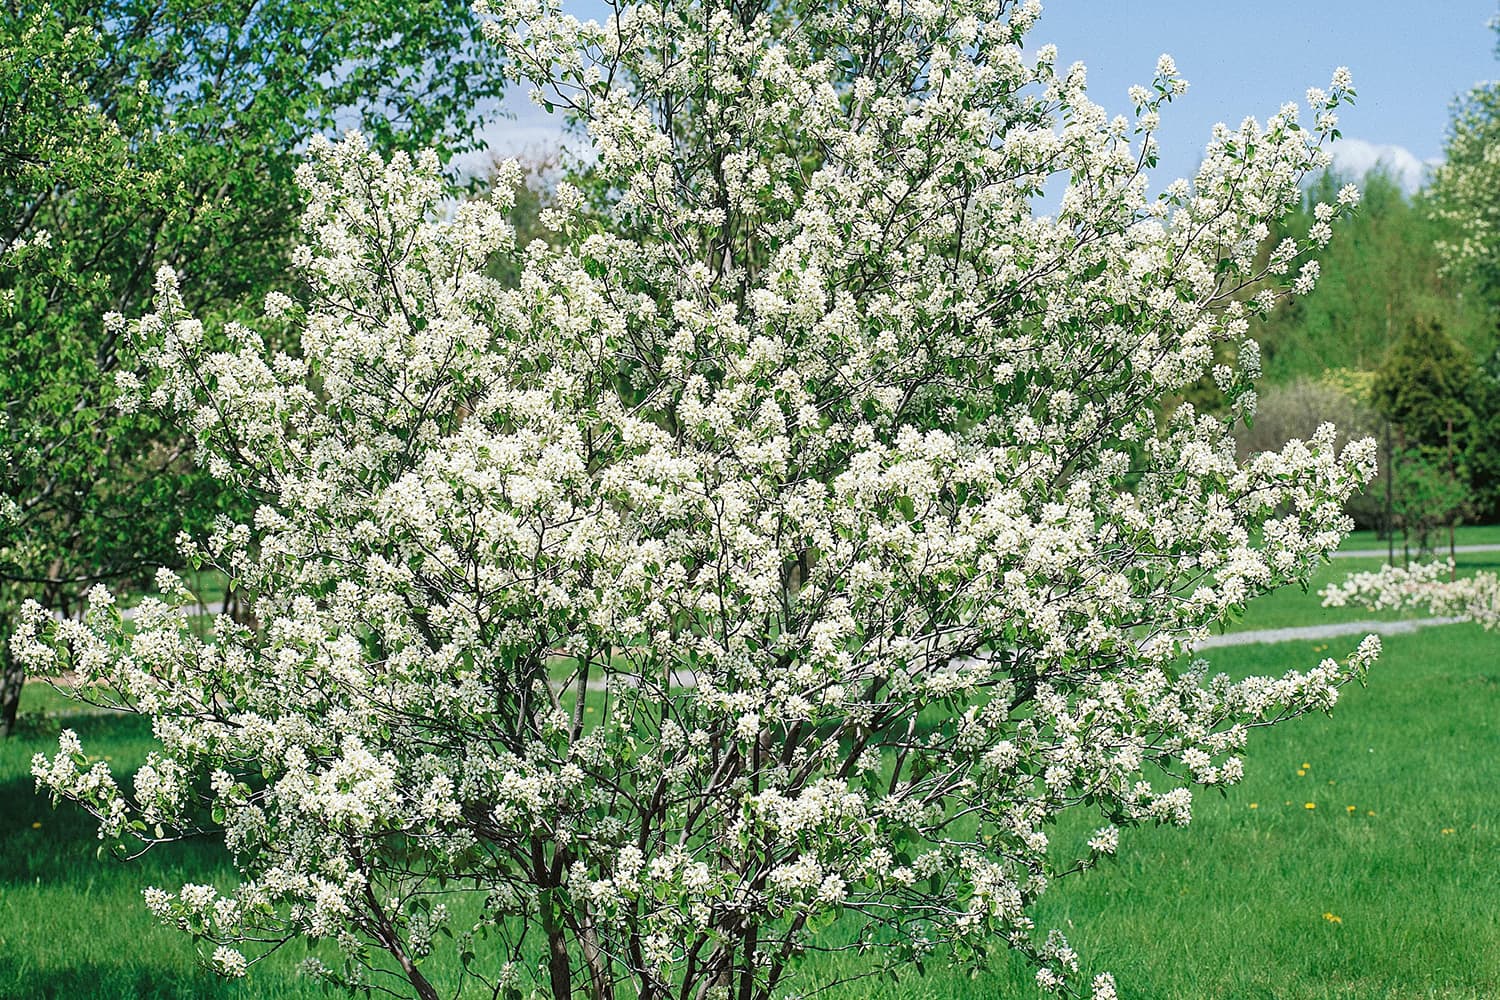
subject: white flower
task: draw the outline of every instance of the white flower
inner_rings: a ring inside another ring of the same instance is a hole
[[[1309,260],[1304,263],[1293,286],[1294,292],[1301,295],[1309,294],[1315,285],[1319,274],[1320,266],[1317,260]]]
[[[292,309],[294,304],[292,299],[284,293],[277,291],[271,291],[266,294],[264,301],[264,312],[267,317],[273,319],[279,319],[283,317]]]
[[[1119,838],[1119,831],[1117,827],[1110,826],[1098,829],[1088,842],[1089,849],[1097,853],[1114,854],[1118,848]]]
[[[761,723],[759,715],[753,712],[742,715],[738,720],[736,726],[736,736],[742,740],[754,740],[760,731]]]
[[[216,972],[227,978],[239,978],[245,975],[248,967],[247,962],[243,954],[236,950],[225,946],[218,946],[212,954],[212,964]]]

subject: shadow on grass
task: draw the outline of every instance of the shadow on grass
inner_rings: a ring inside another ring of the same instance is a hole
[[[202,969],[180,970],[132,964],[124,957],[120,963],[81,962],[63,967],[38,968],[21,958],[0,954],[0,997],[30,1000],[194,1000],[202,998],[226,998],[243,996],[243,991],[215,979],[211,973]]]
[[[155,847],[142,857],[126,865],[106,852],[101,858],[97,822],[74,803],[63,802],[54,810],[46,797],[36,793],[30,781],[14,780],[0,783],[0,815],[7,818],[0,830],[0,885],[61,885],[90,882],[101,875],[115,876],[120,868],[126,868],[142,886],[154,881],[217,881],[230,866],[230,858],[218,837],[207,837]]]
[[[91,817],[74,805],[65,803],[54,810],[48,798],[36,792],[32,780],[17,779],[0,783],[0,815],[8,818],[0,832],[0,883],[29,884],[73,881],[78,868],[93,864],[98,847],[97,826]]]
[[[38,734],[0,743],[0,885],[85,885],[102,876],[117,875],[121,864],[107,853],[101,857],[97,822],[75,803],[63,801],[54,808],[48,795],[38,793],[29,771],[32,753],[55,754],[57,747],[55,735]],[[116,716],[85,716],[63,720],[63,725],[78,732],[86,752],[105,757],[120,784],[128,788],[133,773],[153,744],[149,720]],[[220,839],[209,837],[158,847],[129,866],[132,882],[215,881],[230,864]]]

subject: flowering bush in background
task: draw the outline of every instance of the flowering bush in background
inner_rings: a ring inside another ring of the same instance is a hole
[[[1493,630],[1500,622],[1500,576],[1491,571],[1480,571],[1464,578],[1454,578],[1454,564],[1450,559],[1404,566],[1386,565],[1375,571],[1352,573],[1342,583],[1329,585],[1320,592],[1325,607],[1344,607],[1352,603],[1373,611],[1424,611],[1433,615],[1466,618]]]
[[[1086,97],[1084,68],[1023,44],[1037,4],[765,6],[650,0],[597,25],[533,0],[479,11],[508,63],[585,128],[597,155],[588,189],[563,185],[543,221],[557,239],[515,247],[506,182],[492,200],[447,206],[434,156],[377,157],[358,135],[310,148],[298,294],[270,294],[260,324],[225,328],[231,351],[210,351],[170,269],[158,273],[155,312],[108,323],[130,337],[146,363],[119,380],[126,403],[173,413],[196,433],[203,465],[257,503],[255,517],[182,542],[186,553],[257,596],[253,627],[222,617],[206,642],[185,625],[191,597],[170,572],[127,630],[102,588],[81,623],[57,622],[30,604],[12,647],[37,672],[75,672],[80,696],[152,715],[160,748],[125,788],[66,732],[58,755],[33,763],[40,785],[97,813],[102,838],[133,847],[220,829],[243,877],[231,890],[195,885],[146,891],[154,913],[206,941],[227,976],[297,936],[335,942],[343,961],[307,965],[328,981],[432,998],[478,980],[498,996],[768,997],[787,993],[801,956],[818,949],[858,950],[871,973],[942,955],[979,966],[996,944],[1028,954],[1048,990],[1088,989],[1074,949],[1028,914],[1049,883],[1120,849],[1124,827],[1190,821],[1191,786],[1235,783],[1248,730],[1333,704],[1340,686],[1376,655],[1373,637],[1342,663],[1233,682],[1184,659],[1190,645],[1262,592],[1309,576],[1350,528],[1340,504],[1374,473],[1370,441],[1335,449],[1333,428],[1237,462],[1230,425],[1253,411],[1256,354],[1246,318],[1317,277],[1305,257],[1357,195],[1321,208],[1308,242],[1286,241],[1256,266],[1268,221],[1294,204],[1351,89],[1341,70],[1303,128],[1295,105],[1215,134],[1197,178],[1147,196],[1159,109],[1186,86],[1165,57],[1129,117],[1110,118]],[[1227,419],[1158,404],[1209,371],[1233,403]],[[1098,816],[1087,845],[1049,844],[1047,825],[1069,808]],[[429,976],[434,951],[454,953],[466,978],[443,985]],[[484,276],[496,254],[520,269],[515,288]],[[1038,214],[1045,184],[1067,179],[1055,214]],[[1239,365],[1214,364],[1219,342],[1238,345]]]
[[[1491,308],[1500,305],[1500,199],[1496,184],[1500,177],[1500,83],[1489,81],[1478,84],[1453,103],[1442,163],[1433,170],[1431,210],[1435,216],[1452,226],[1455,234],[1436,243],[1451,272],[1466,279]],[[1500,13],[1487,23],[1496,35],[1496,55],[1500,58]]]

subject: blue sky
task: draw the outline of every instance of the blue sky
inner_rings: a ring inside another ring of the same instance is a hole
[[[1288,99],[1300,101],[1308,86],[1325,86],[1336,66],[1347,65],[1353,73],[1359,100],[1340,115],[1344,140],[1336,152],[1340,165],[1359,173],[1379,159],[1387,160],[1411,188],[1419,183],[1424,164],[1440,159],[1450,100],[1480,81],[1500,77],[1489,19],[1496,15],[1496,0],[1431,0],[1417,4],[1387,0],[1257,0],[1251,3],[1216,0],[1044,0],[1044,15],[1027,40],[1032,49],[1051,41],[1058,46],[1061,64],[1081,60],[1089,67],[1090,95],[1111,112],[1128,112],[1127,88],[1150,80],[1159,54],[1169,52],[1192,87],[1163,113],[1161,165],[1152,175],[1156,185],[1193,172],[1214,122],[1238,123],[1247,113],[1263,119]],[[508,154],[557,143],[558,128],[519,94],[508,105],[518,118],[488,128],[493,151]],[[579,16],[603,17],[604,6],[591,0],[571,6]]]
[[[1238,123],[1247,113],[1263,119],[1288,99],[1300,101],[1308,86],[1325,86],[1337,65],[1350,67],[1358,95],[1356,105],[1341,111],[1342,161],[1362,171],[1385,146],[1387,157],[1406,167],[1410,183],[1421,163],[1440,158],[1451,99],[1482,80],[1500,77],[1500,65],[1494,58],[1494,33],[1485,25],[1496,12],[1496,0],[1426,0],[1425,4],[1382,0],[1258,0],[1252,3],[1205,0],[1044,0],[1044,17],[1031,36],[1056,42],[1061,62],[1082,59],[1089,67],[1091,96],[1107,108],[1129,111],[1123,93],[1133,83],[1147,81],[1159,53],[1171,53],[1192,87],[1163,114],[1161,176],[1191,174],[1214,122]]]

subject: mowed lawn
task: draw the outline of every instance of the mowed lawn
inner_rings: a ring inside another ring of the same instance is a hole
[[[1500,659],[1500,636],[1463,623],[1390,638],[1366,688],[1349,687],[1331,717],[1311,716],[1251,735],[1245,780],[1226,794],[1199,793],[1190,827],[1125,831],[1117,860],[1054,886],[1036,911],[1040,926],[1062,926],[1091,971],[1113,971],[1126,1000],[1225,998],[1234,1000],[1500,998]],[[1037,997],[1030,971],[1017,963],[976,977],[947,974],[839,994],[898,1000]],[[1356,638],[1216,649],[1211,662],[1232,675],[1283,670],[1348,650]],[[1097,824],[1079,816],[1058,831],[1053,843],[1076,840]]]
[[[1349,687],[1332,717],[1315,716],[1252,734],[1245,781],[1226,794],[1200,793],[1191,827],[1126,831],[1118,861],[1055,885],[1036,913],[1042,926],[1062,925],[1092,971],[1114,971],[1123,998],[1276,998],[1500,998],[1500,636],[1458,624],[1390,638],[1367,688]],[[154,924],[140,903],[141,886],[231,880],[221,854],[211,844],[179,845],[127,866],[97,856],[92,823],[72,806],[53,807],[33,793],[28,758],[56,746],[51,735],[29,734],[0,745],[0,998],[123,1000],[130,998],[309,998],[325,995],[292,971],[303,951],[273,957],[242,983],[224,984],[199,968],[191,941]],[[898,1000],[1037,998],[1029,970],[1002,957],[977,978],[930,966],[928,977],[849,985],[825,996]],[[1215,649],[1211,661],[1227,673],[1278,672],[1349,650],[1359,638]],[[83,736],[85,749],[130,768],[150,747],[149,727],[140,720],[81,715],[65,720]],[[1261,627],[1325,620],[1314,595],[1276,595],[1276,613]],[[1072,843],[1099,822],[1078,816],[1055,832],[1054,843]],[[57,708],[57,695],[33,685],[24,706]],[[817,959],[825,972],[854,973],[857,959]]]

